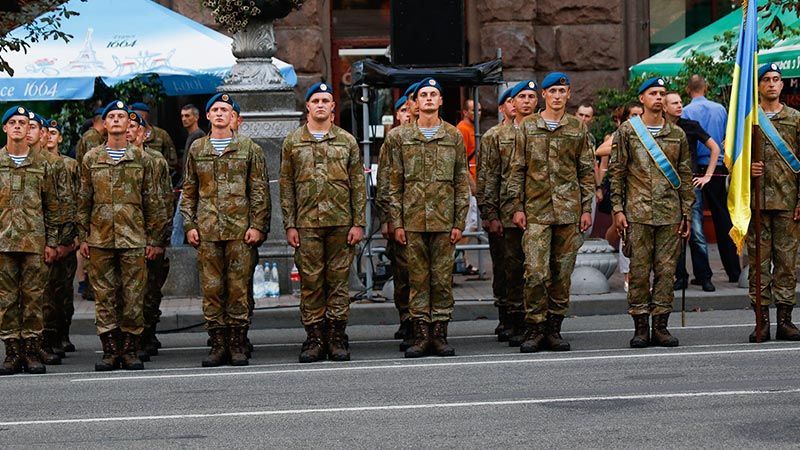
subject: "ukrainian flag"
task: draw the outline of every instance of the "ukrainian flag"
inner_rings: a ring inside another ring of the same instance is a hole
[[[730,174],[730,183],[727,202],[733,226],[730,235],[741,255],[751,217],[750,198],[751,137],[753,125],[758,125],[757,72],[757,0],[744,0],[742,7],[743,15],[733,76],[733,81],[726,134],[724,160]]]

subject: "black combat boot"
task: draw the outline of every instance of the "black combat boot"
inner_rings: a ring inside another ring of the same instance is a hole
[[[157,356],[159,352],[158,351],[160,344],[156,338],[155,333],[155,326],[150,327],[145,327],[141,337],[141,346],[144,351],[150,356]]]
[[[139,336],[129,333],[123,333],[123,347],[119,358],[120,362],[121,368],[125,370],[143,370],[144,368],[143,362],[138,358],[137,353],[139,346]]]
[[[64,350],[61,338],[57,331],[43,331],[43,337],[45,344],[46,342],[45,348],[50,351],[61,359],[65,358],[66,356],[65,350]]]
[[[138,359],[142,362],[148,362],[151,360],[150,355],[145,346],[147,345],[146,340],[147,340],[146,333],[147,329],[145,328],[141,335],[137,336],[136,343],[135,354]]]
[[[669,313],[656,315],[652,315],[651,343],[652,345],[666,347],[675,347],[679,345],[678,339],[672,336],[667,329]]]
[[[410,319],[406,319],[401,321],[398,329],[394,334],[394,338],[403,340],[407,339],[410,334],[411,336],[411,323]]]
[[[47,372],[45,366],[40,359],[41,349],[40,338],[29,338],[24,340],[22,347],[22,360],[25,372],[32,374],[43,374]]]
[[[520,353],[530,353],[537,352],[543,348],[545,343],[544,327],[543,324],[528,324],[528,327],[524,337],[524,340],[520,346]]]
[[[760,341],[765,342],[770,340],[770,330],[769,307],[767,306],[761,306],[761,313],[757,315],[756,320],[760,321],[761,331],[761,337]],[[755,328],[749,336],[749,342],[753,343],[757,342],[756,337],[756,331]]]
[[[552,351],[570,351],[570,344],[563,339],[560,333],[564,316],[560,315],[549,314],[547,318],[545,336],[545,344],[546,348]]]
[[[430,337],[430,324],[421,320],[415,320],[413,323],[413,330],[414,336],[412,345],[405,350],[405,358],[416,358],[424,356],[428,354],[431,346]]]
[[[346,333],[346,329],[347,321],[339,320],[334,321],[329,321],[327,329],[327,348],[328,358],[332,361],[350,361],[349,338]]]
[[[62,337],[62,344],[63,348],[66,353],[71,353],[76,351],[75,345],[71,342],[68,331],[67,333],[66,331]]]
[[[227,363],[228,359],[228,354],[226,332],[226,328],[216,328],[208,330],[210,344],[211,348],[207,357],[202,360],[202,367],[216,367]]]
[[[306,326],[307,338],[303,343],[299,357],[299,363],[307,363],[320,361],[325,358],[325,344],[324,339],[325,333],[323,327],[323,322],[319,322]]]
[[[50,332],[43,332],[42,336],[35,338],[37,341],[38,355],[41,362],[47,365],[61,365],[61,359],[48,344],[52,343],[52,339],[48,339],[50,336]]]
[[[507,334],[502,337],[506,340],[501,340],[501,335],[506,328],[507,306],[498,306],[498,324],[494,330],[494,334],[498,336],[498,342],[506,342],[508,337]]]
[[[526,340],[525,336],[528,327],[525,322],[525,312],[522,311],[508,312],[509,321],[505,332],[509,335],[508,342],[509,347],[518,347]]]
[[[228,331],[228,346],[230,354],[230,363],[234,366],[245,366],[249,364],[249,360],[246,354],[245,329],[242,327],[231,327]]]
[[[792,311],[793,305],[777,304],[777,319],[776,338],[777,340],[800,341],[800,332],[796,326],[792,323]]]
[[[448,326],[448,321],[437,321],[432,323],[430,342],[431,349],[434,354],[441,357],[455,356],[455,350],[449,345],[447,340]]]
[[[650,333],[649,314],[638,314],[632,316],[635,326],[635,330],[633,338],[630,340],[629,344],[631,348],[647,348],[650,344]]]
[[[113,330],[108,332],[104,333],[99,336],[101,341],[103,353],[100,361],[95,364],[95,371],[110,371],[119,367],[118,355],[120,352],[120,344],[117,330]]]
[[[22,372],[23,366],[23,359],[21,353],[20,340],[16,339],[4,339],[5,349],[5,359],[0,369],[0,375],[10,375]]]

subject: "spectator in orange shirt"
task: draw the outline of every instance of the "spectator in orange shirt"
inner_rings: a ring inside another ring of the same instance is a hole
[[[474,101],[469,99],[464,102],[462,110],[462,119],[456,126],[463,136],[471,178],[470,182],[471,192],[475,192],[476,172],[476,152],[475,129],[474,125],[475,117]],[[478,104],[478,117],[481,113],[480,104]]]

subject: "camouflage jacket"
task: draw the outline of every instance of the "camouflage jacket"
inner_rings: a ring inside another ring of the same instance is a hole
[[[152,150],[157,151],[163,155],[167,162],[169,167],[173,171],[178,170],[178,159],[176,149],[174,143],[168,133],[163,129],[155,126],[151,126],[151,130],[144,142],[145,145]]]
[[[55,185],[58,204],[59,215],[57,220],[58,224],[58,238],[59,244],[65,245],[69,245],[73,243],[77,233],[74,221],[76,209],[74,186],[70,181],[69,175],[63,158],[59,155],[54,154],[43,148],[37,148],[30,150],[33,152],[38,152],[42,153],[42,157],[50,167],[50,171],[53,177]]]
[[[800,176],[792,171],[780,154],[774,147],[762,130],[761,143],[761,152],[764,165],[764,174],[761,178],[761,210],[777,210],[790,211],[800,206],[800,190],[797,185],[800,181]],[[774,116],[770,120],[794,154],[800,158],[800,112],[785,105],[782,109]],[[750,200],[754,208],[754,194]]]
[[[71,189],[71,197],[72,207],[71,211],[67,211],[65,219],[73,224],[72,239],[76,238],[78,234],[76,222],[77,207],[78,197],[80,189],[80,181],[78,164],[76,160],[65,155],[60,155],[65,166],[67,177],[67,181]]]
[[[695,198],[692,185],[691,157],[686,136],[683,130],[676,126],[665,122],[664,127],[654,137],[681,179],[681,187],[674,189],[641,142],[629,121],[625,121],[613,135],[609,167],[609,174],[611,182],[611,198],[613,213],[625,212],[627,221],[650,225],[664,225],[680,223],[683,215],[691,218],[691,208]]]
[[[233,139],[221,155],[217,155],[208,135],[194,141],[186,157],[183,189],[180,210],[184,220],[184,228],[186,232],[197,228],[201,240],[214,241],[241,240],[250,227],[265,233],[269,233],[271,206],[267,169],[263,150],[253,140],[235,135]]]
[[[154,165],[154,178],[156,181],[159,193],[159,197],[162,203],[163,212],[166,218],[165,225],[160,234],[159,243],[159,247],[167,247],[170,241],[172,229],[172,224],[175,212],[174,203],[174,196],[172,188],[171,179],[169,175],[169,168],[166,160],[161,153],[150,149],[145,145],[144,151],[153,159]]]
[[[549,225],[578,223],[583,213],[591,213],[592,200],[595,194],[594,167],[594,156],[588,142],[588,130],[580,120],[569,114],[564,114],[556,130],[550,131],[540,114],[533,114],[519,125],[519,130],[521,142],[512,162],[511,174],[505,198],[513,204],[515,211],[524,211],[528,222]]]
[[[482,138],[477,164],[476,200],[480,211],[480,217],[484,220],[500,220],[504,227],[513,227],[514,202],[507,197],[508,183],[511,178],[511,168],[512,156],[516,153],[522,151],[516,147],[523,142],[516,126],[512,124],[506,125],[499,124],[488,130]]]
[[[381,224],[390,222],[390,218],[388,213],[389,209],[388,189],[389,181],[389,174],[391,170],[392,160],[394,156],[392,153],[392,149],[386,146],[385,140],[379,152],[378,169],[376,180],[376,194],[375,201],[377,208],[377,213]],[[388,133],[392,133],[396,128],[392,128]]]
[[[154,177],[154,161],[140,148],[129,144],[123,157],[115,162],[102,145],[91,149],[84,157],[80,168],[81,188],[78,200],[77,222],[80,242],[86,242],[92,247],[124,249],[159,245],[159,234],[165,225],[166,218],[163,212],[157,181]]]
[[[56,247],[58,243],[58,233],[60,212],[52,167],[44,158],[41,152],[30,151],[28,156],[18,168],[11,158],[4,146],[0,151],[0,252],[20,252],[42,254],[45,246]]]
[[[389,177],[387,197],[390,217],[394,226],[413,232],[448,232],[454,228],[463,230],[469,205],[469,187],[466,154],[461,133],[449,123],[442,121],[439,130],[431,139],[426,139],[417,126],[416,122],[398,127],[387,135],[384,143],[394,156]]]
[[[89,150],[104,143],[106,139],[104,135],[98,131],[94,127],[90,127],[82,136],[79,140],[76,146],[76,159],[80,167],[83,157]]]
[[[299,127],[283,141],[280,174],[280,200],[283,216],[284,228],[315,228],[337,226],[366,226],[365,207],[366,197],[364,167],[360,150],[354,137],[342,129],[334,125],[319,142],[309,133],[307,126]]]

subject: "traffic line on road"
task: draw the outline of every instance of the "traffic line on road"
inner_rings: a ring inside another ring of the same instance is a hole
[[[422,363],[402,363],[358,366],[349,366],[335,365],[331,367],[317,367],[277,370],[244,370],[221,372],[207,372],[184,374],[139,375],[135,376],[115,376],[80,378],[69,380],[73,382],[103,382],[145,380],[159,380],[189,378],[205,378],[260,375],[305,374],[336,372],[387,370],[414,369],[437,369],[457,367],[503,365],[550,363],[561,363],[581,361],[622,360],[708,356],[719,356],[739,354],[755,354],[785,352],[800,352],[800,346],[792,347],[742,349],[734,350],[684,351],[666,351],[658,352],[617,354],[613,355],[552,357],[530,358],[527,353],[524,358],[481,361],[461,361]]]
[[[291,415],[304,415],[342,413],[348,413],[434,409],[476,408],[487,407],[556,404],[565,403],[610,402],[637,400],[687,399],[765,395],[800,394],[800,389],[766,389],[764,390],[741,390],[639,394],[553,398],[489,401],[394,405],[381,405],[346,407],[248,411],[212,413],[136,416],[102,417],[14,421],[0,422],[0,426],[9,427],[22,426],[125,422],[171,420],[188,420],[195,419],[257,417]]]

